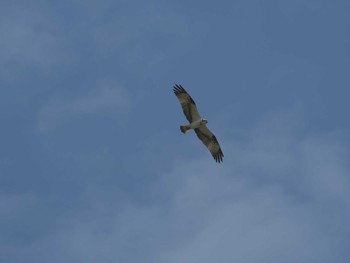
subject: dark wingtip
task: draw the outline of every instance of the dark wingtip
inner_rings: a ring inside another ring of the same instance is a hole
[[[215,155],[214,158],[217,163],[219,163],[223,162],[223,158],[224,156],[222,152],[221,151]]]
[[[182,93],[186,93],[185,89],[179,84],[175,84],[173,87],[173,91],[175,94],[176,95]]]

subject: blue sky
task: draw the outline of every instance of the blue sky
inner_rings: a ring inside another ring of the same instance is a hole
[[[4,1],[0,2],[0,120],[0,262],[184,262],[269,262],[349,262],[350,220],[349,110],[350,58],[350,2],[314,0],[187,1]],[[223,164],[217,164],[194,134],[180,134],[179,125],[187,122],[171,89],[174,83],[182,84],[195,100],[202,116],[209,120],[208,127],[216,134],[225,155]]]

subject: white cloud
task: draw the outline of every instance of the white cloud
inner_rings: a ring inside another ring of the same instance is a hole
[[[350,205],[350,194],[349,189],[350,183],[348,161],[348,152],[342,142],[334,139],[335,135],[330,135],[325,137],[319,136],[314,136],[305,140],[300,144],[301,162],[305,176],[304,179],[304,186],[307,190],[309,194],[321,200],[323,199],[336,200],[339,202],[345,202],[347,206]]]
[[[320,1],[308,0],[299,0],[293,1],[283,0],[279,0],[279,5],[280,9],[284,15],[290,22],[294,22],[295,20],[299,18],[300,13],[301,13],[306,10],[310,12],[314,12],[318,15],[322,14],[323,9],[322,11],[321,5],[322,7],[322,2]]]
[[[91,29],[92,40],[100,56],[117,56],[119,62],[124,67],[128,68],[133,72],[138,70],[143,72],[149,68],[153,70],[158,67],[164,68],[169,60],[173,56],[178,57],[179,52],[185,52],[197,48],[197,45],[204,33],[198,28],[194,29],[194,22],[189,19],[182,12],[174,13],[172,9],[169,10],[167,7],[161,8],[161,4],[156,10],[152,5],[147,5],[140,9],[133,9],[133,15],[129,16],[122,14],[117,15],[105,20],[101,20],[101,23],[91,25]],[[186,41],[190,36],[192,41]]]
[[[6,218],[9,216],[20,215],[23,211],[28,209],[31,207],[35,207],[40,200],[37,196],[31,193],[24,193],[22,194],[1,194],[0,197],[0,217],[2,218]]]
[[[80,96],[73,98],[56,98],[49,101],[39,109],[38,117],[37,130],[40,132],[44,132],[55,128],[63,120],[67,118],[99,113],[104,112],[108,112],[119,111],[126,108],[129,104],[129,102],[126,93],[122,89],[103,84],[101,87],[88,91]]]
[[[6,8],[1,12],[0,25],[0,43],[1,41],[0,55],[2,62],[5,65],[4,70],[13,65],[22,65],[39,66],[43,68],[61,62],[69,57],[65,53],[64,47],[65,40],[60,29],[53,19],[48,16],[45,10],[39,10],[27,7],[27,8],[16,9]]]
[[[286,115],[275,118],[267,118],[264,123],[256,127],[245,142],[232,142],[222,139],[222,144],[226,145],[224,165],[217,165],[203,152],[203,159],[175,161],[170,172],[160,175],[150,193],[160,197],[149,203],[137,204],[130,201],[121,206],[115,204],[115,199],[107,200],[95,195],[91,197],[89,211],[81,211],[78,215],[60,219],[61,231],[48,236],[34,244],[30,251],[47,251],[46,258],[58,253],[57,262],[78,260],[86,262],[95,262],[98,258],[105,261],[136,262],[243,262],[347,262],[350,258],[344,243],[348,240],[350,212],[350,198],[349,165],[344,161],[349,153],[336,135],[300,136],[297,129],[284,126]],[[268,126],[279,123],[283,127],[272,133],[265,133]]]

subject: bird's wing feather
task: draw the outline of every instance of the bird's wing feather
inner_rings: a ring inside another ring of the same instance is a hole
[[[189,122],[191,123],[196,120],[200,119],[201,117],[197,109],[196,105],[194,101],[191,97],[181,85],[175,84],[173,90],[180,103],[183,110],[184,114]]]
[[[193,129],[198,137],[208,149],[212,155],[215,160],[215,161],[219,163],[223,161],[224,156],[222,152],[221,148],[214,134],[205,126],[201,126],[200,128]]]

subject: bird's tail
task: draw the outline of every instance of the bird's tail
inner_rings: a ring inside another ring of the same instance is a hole
[[[181,125],[180,128],[181,132],[185,134],[185,133],[191,128],[187,126],[189,125]]]

